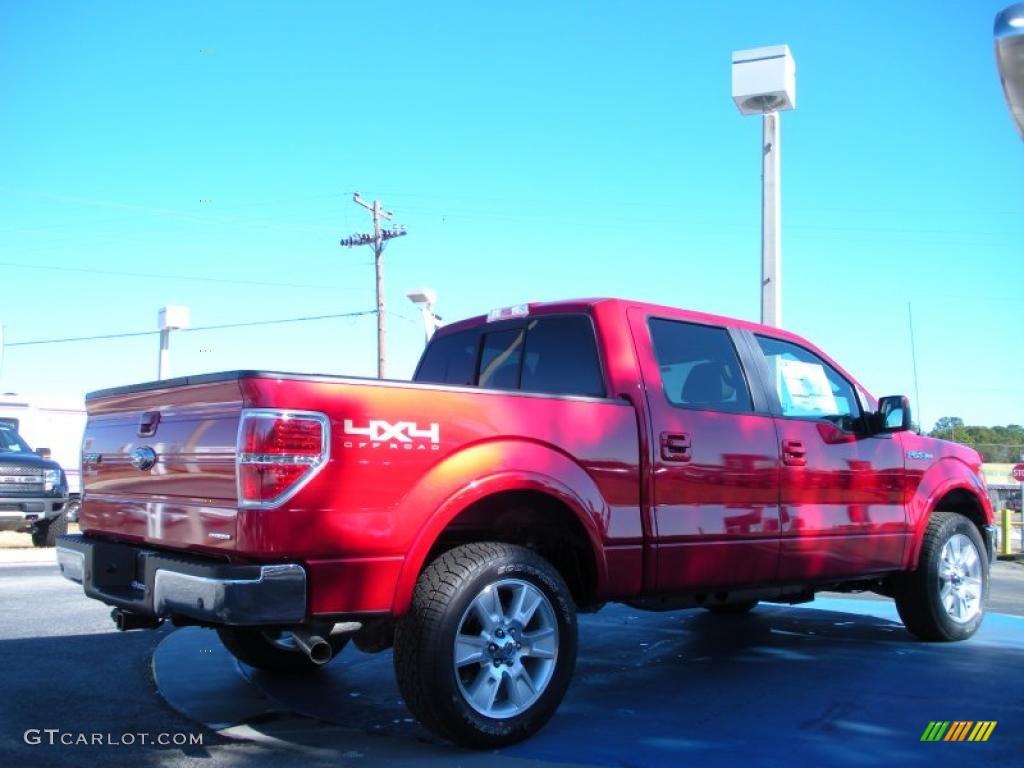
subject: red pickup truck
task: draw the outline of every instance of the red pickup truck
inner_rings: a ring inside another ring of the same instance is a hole
[[[82,535],[61,537],[57,554],[62,573],[109,606],[119,629],[157,627],[162,621],[215,628],[228,651],[253,667],[285,672],[324,664],[350,640],[365,652],[393,647],[397,682],[410,709],[426,727],[460,744],[489,748],[525,738],[550,719],[571,682],[577,649],[576,614],[615,600],[650,611],[701,607],[716,613],[746,613],[760,601],[800,604],[822,590],[869,591],[893,597],[908,631],[924,640],[959,640],[971,636],[982,622],[995,530],[976,451],[913,433],[906,397],[874,398],[826,354],[793,333],[736,320],[623,300],[603,299],[522,305],[446,326],[431,340],[411,382],[253,371],[201,375],[91,393],[83,452]]]

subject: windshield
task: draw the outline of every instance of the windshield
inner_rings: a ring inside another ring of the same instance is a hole
[[[32,453],[31,449],[11,427],[0,424],[0,454],[5,453]]]

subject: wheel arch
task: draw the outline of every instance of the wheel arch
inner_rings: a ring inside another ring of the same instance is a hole
[[[948,464],[941,475],[929,473],[921,484],[911,506],[911,524],[913,528],[913,538],[908,549],[906,564],[909,569],[916,569],[919,561],[924,535],[932,514],[941,511],[961,514],[973,523],[984,541],[985,537],[985,526],[991,523],[992,518],[991,509],[980,481],[971,482],[960,467],[955,476],[950,476]],[[973,479],[973,474],[968,476]]]
[[[408,550],[395,589],[391,613],[401,616],[409,607],[416,580],[428,562],[449,547],[473,540],[494,540],[531,546],[551,558],[551,546],[562,541],[579,556],[577,560],[555,558],[553,563],[567,581],[577,601],[592,601],[606,590],[607,570],[603,542],[609,509],[592,478],[571,458],[549,446],[523,441],[484,444],[466,452],[482,455],[460,457],[461,468],[489,467],[489,472],[460,471],[458,481],[445,483],[450,490],[437,499],[437,484],[451,468],[440,467],[427,475],[400,505],[413,515],[426,502],[432,510],[420,528]],[[582,568],[582,576],[566,569],[574,562]]]

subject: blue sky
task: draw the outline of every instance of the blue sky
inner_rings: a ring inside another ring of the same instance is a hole
[[[1024,357],[1019,338],[1024,311],[1024,150],[1002,98],[993,57],[992,20],[1005,2],[800,2],[318,3],[205,2],[171,4],[8,2],[0,6],[0,311],[6,343],[153,329],[162,304],[188,304],[196,326],[372,310],[372,253],[338,247],[339,238],[370,225],[350,193],[381,199],[410,232],[386,251],[390,375],[408,377],[422,348],[422,329],[403,291],[426,284],[439,291],[439,313],[451,320],[518,302],[601,295],[630,297],[756,320],[760,311],[760,120],[741,117],[729,99],[732,50],[788,42],[798,63],[798,109],[782,118],[784,325],[825,348],[876,394],[914,393],[907,302],[913,303],[921,416],[926,427],[945,414],[984,424],[1024,423]],[[375,370],[374,320],[366,317],[176,334],[172,340],[173,374],[249,368],[372,375]],[[72,394],[156,377],[157,337],[4,348],[0,391]]]

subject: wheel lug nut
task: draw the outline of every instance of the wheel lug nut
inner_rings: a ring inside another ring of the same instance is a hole
[[[518,650],[522,649],[521,648],[521,643],[517,642],[514,647]]]
[[[495,633],[495,635],[499,638],[503,638],[505,634],[504,630],[503,630],[499,628]]]
[[[499,659],[494,659],[493,662],[493,666],[495,667],[499,667],[501,663]]]
[[[488,645],[488,648],[489,652],[493,653],[493,652],[497,651],[498,648],[496,644],[492,643]]]

